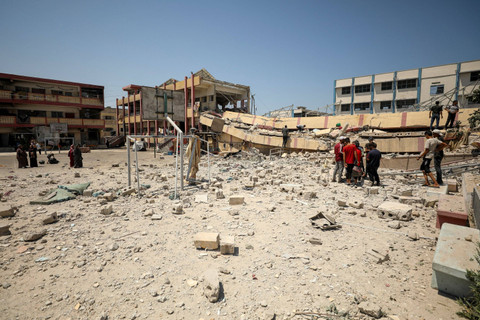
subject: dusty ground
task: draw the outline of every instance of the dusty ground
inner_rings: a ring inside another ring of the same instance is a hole
[[[219,178],[226,198],[217,200],[213,189],[188,188],[181,195],[185,214],[172,214],[173,201],[167,198],[174,185],[172,156],[154,158],[151,152],[140,153],[141,183],[152,185],[143,197],[119,195],[113,202],[112,215],[100,215],[103,199],[81,196],[74,200],[47,206],[29,205],[30,200],[40,198],[39,193],[61,184],[92,182],[87,190],[115,192],[127,185],[126,150],[95,150],[84,155],[84,169],[68,168],[66,152],[56,156],[60,163],[31,169],[17,169],[13,153],[0,154],[0,193],[11,192],[1,203],[18,207],[17,216],[0,220],[11,225],[12,235],[0,237],[1,270],[0,277],[0,310],[2,319],[186,319],[306,319],[294,314],[299,311],[326,312],[327,308],[347,313],[352,317],[368,317],[359,313],[358,303],[365,301],[376,306],[395,319],[455,319],[459,309],[454,300],[440,295],[430,285],[432,271],[431,264],[435,248],[435,210],[415,202],[413,220],[401,223],[398,231],[387,226],[393,222],[378,218],[374,207],[404,190],[413,188],[413,195],[422,197],[427,190],[412,180],[385,180],[378,194],[368,194],[368,188],[354,188],[336,183],[322,184],[330,175],[322,172],[323,163],[314,156],[259,161],[258,156],[212,160],[212,178]],[[218,232],[222,235],[234,235],[239,255],[224,255],[194,249],[193,236],[200,231]],[[219,302],[211,304],[203,294],[203,273],[209,268],[217,269],[224,290]],[[311,226],[309,218],[321,211],[333,215],[343,227],[338,230],[322,231]],[[364,209],[338,208],[338,200],[363,200]],[[23,236],[47,228],[47,235],[34,242],[23,242]],[[58,212],[60,222],[44,226],[40,222],[46,213]],[[372,249],[389,254],[390,260],[379,264],[368,252]],[[245,195],[245,205],[229,206],[228,197],[236,194]],[[259,182],[252,191],[242,189],[251,177],[258,177]],[[300,188],[281,190],[279,182],[304,185]],[[144,214],[150,209],[163,216],[161,220],[153,220]],[[431,239],[410,240],[405,234],[413,232]],[[208,203],[195,202],[196,195],[208,193]],[[316,192],[318,198],[304,199],[307,191]],[[321,239],[322,245],[309,243],[312,237]],[[202,166],[199,176],[206,177],[206,169]]]

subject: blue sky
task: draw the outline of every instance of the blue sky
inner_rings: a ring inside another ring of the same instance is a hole
[[[0,0],[0,72],[104,85],[106,105],[114,106],[115,98],[123,95],[122,87],[130,83],[153,86],[161,83],[171,77],[179,79],[204,67],[218,79],[248,85],[256,96],[258,115],[291,104],[317,109],[333,102],[333,80],[341,78],[480,59],[480,1],[367,1],[99,1],[12,1]]]

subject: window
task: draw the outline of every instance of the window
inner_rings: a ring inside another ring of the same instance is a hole
[[[393,84],[393,82],[391,81],[389,82],[382,82],[381,85],[381,90],[384,91],[392,90]]]
[[[391,109],[392,105],[392,101],[381,101],[380,105],[380,109],[383,110],[387,110]]]
[[[365,84],[367,85],[361,85],[355,86],[355,93],[364,93],[372,91],[370,89],[371,85],[369,84]]]
[[[73,93],[71,92],[65,92],[65,96],[73,96]]]
[[[474,71],[476,72],[471,72],[470,76],[470,80],[471,82],[475,82],[479,80],[480,80],[480,71]]]
[[[55,90],[51,90],[51,94],[54,95],[63,95],[63,91]]]
[[[416,99],[407,99],[405,100],[397,100],[396,103],[397,109],[407,108],[412,107],[415,103],[416,105]]]
[[[398,89],[416,88],[417,86],[417,79],[408,79],[406,80],[399,80],[398,83]]]
[[[15,86],[16,93],[17,92],[28,92],[31,90],[27,87]]]
[[[431,85],[430,91],[430,95],[444,94],[444,85]]]
[[[41,94],[45,94],[45,89],[36,88],[32,88],[32,93]]]
[[[203,103],[207,102],[207,97],[205,96],[206,97],[202,97],[202,102],[205,102]]]
[[[211,95],[209,101],[212,102],[214,101],[214,97],[215,96]]]
[[[73,113],[65,113],[65,118],[75,118],[75,114]]]
[[[370,107],[370,103],[366,102],[368,103],[355,103],[354,106],[354,110],[357,111],[364,111],[369,109]]]
[[[104,119],[107,120],[113,120],[116,119],[112,116],[104,116]]]
[[[52,110],[51,115],[54,118],[63,118],[63,112],[59,112],[53,111]]]
[[[350,104],[341,104],[341,112],[346,112],[350,111]]]
[[[346,95],[351,94],[351,87],[343,87],[340,89],[342,89],[341,93],[342,95]]]

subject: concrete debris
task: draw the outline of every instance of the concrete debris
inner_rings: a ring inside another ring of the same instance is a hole
[[[31,232],[24,236],[23,239],[23,240],[27,242],[31,242],[36,241],[40,239],[47,234],[47,230],[46,229],[36,232]]]
[[[367,315],[376,319],[379,319],[384,316],[384,313],[380,307],[372,303],[364,301],[365,302],[361,302],[358,306],[360,313]]]
[[[14,209],[9,206],[5,205],[0,205],[0,216],[3,218],[11,217],[15,216],[15,212]]]
[[[184,213],[183,206],[181,203],[176,203],[175,205],[174,203],[173,210],[173,214],[182,214]]]
[[[377,209],[378,215],[381,218],[386,219],[388,218],[396,220],[407,221],[411,220],[411,216],[413,208],[409,205],[403,204],[396,202],[386,201],[381,204]]]
[[[194,244],[197,249],[202,249],[217,250],[219,246],[219,241],[220,237],[219,233],[200,232],[195,235],[194,240]]]
[[[220,283],[217,270],[213,269],[208,269],[204,274],[204,285],[203,283],[204,294],[207,298],[209,302],[214,303],[218,301],[220,296]]]
[[[220,239],[220,252],[223,254],[234,254],[235,252],[235,241],[234,236],[222,236]]]
[[[231,196],[229,199],[229,204],[232,205],[242,205],[244,202],[244,197],[242,196]]]
[[[42,221],[43,224],[45,225],[54,223],[58,222],[58,216],[56,212],[52,212],[54,213],[47,214],[47,218],[46,216]]]
[[[6,224],[2,223],[1,225],[0,223],[0,236],[4,236],[12,234],[11,233],[11,231],[9,230],[11,226],[11,224]]]
[[[110,205],[108,205],[101,207],[100,212],[100,214],[105,215],[109,215],[113,213],[113,207],[110,203]]]

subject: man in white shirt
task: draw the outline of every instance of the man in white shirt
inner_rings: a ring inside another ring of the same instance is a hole
[[[446,110],[448,115],[446,124],[445,125],[445,129],[449,128],[449,124],[452,129],[455,121],[456,114],[460,111],[459,110],[458,101],[456,100],[454,100],[452,105],[446,106]]]
[[[437,147],[441,142],[437,139],[433,138],[431,130],[425,132],[426,141],[425,145],[425,149],[420,155],[417,159],[418,160],[423,157],[423,160],[420,169],[423,173],[425,180],[425,184],[422,186],[431,186],[439,189],[439,185],[430,169],[430,164],[434,156],[435,151]],[[434,184],[429,183],[428,177],[430,177]]]

